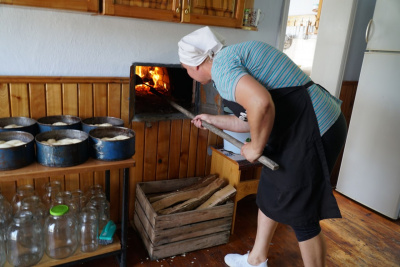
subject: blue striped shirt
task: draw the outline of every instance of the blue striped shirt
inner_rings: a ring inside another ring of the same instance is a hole
[[[254,78],[261,84],[269,90],[275,90],[280,88],[304,85],[311,80],[288,56],[275,48],[265,43],[258,41],[249,41],[243,43],[227,46],[218,53],[214,59],[211,73],[215,86],[222,98],[231,101],[235,101],[235,94],[236,86],[240,78],[247,74],[251,75]],[[339,116],[341,112],[340,108],[342,101],[334,97],[328,92],[314,84],[307,89],[311,99],[317,119],[321,136],[332,126]]]

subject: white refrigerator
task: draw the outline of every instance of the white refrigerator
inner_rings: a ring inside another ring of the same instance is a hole
[[[342,161],[336,190],[354,200],[392,219],[398,219],[400,211],[400,23],[399,25],[400,0],[377,0],[373,17],[366,30],[367,49],[365,53],[360,76]]]

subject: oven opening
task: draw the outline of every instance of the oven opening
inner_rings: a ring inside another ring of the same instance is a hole
[[[184,118],[186,117],[170,105],[164,98],[167,98],[188,110],[192,112],[196,112],[197,94],[199,85],[188,75],[186,70],[177,64],[171,65],[148,63],[135,63],[131,65],[130,84],[130,90],[133,97],[133,102],[131,97],[132,120],[147,120],[145,121],[179,118]],[[165,97],[157,96],[150,91],[150,86],[155,89]]]

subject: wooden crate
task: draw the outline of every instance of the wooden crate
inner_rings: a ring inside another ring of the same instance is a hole
[[[229,241],[233,212],[233,203],[229,201],[226,204],[198,211],[194,210],[167,215],[159,215],[155,212],[145,195],[172,191],[193,184],[201,179],[199,177],[137,183],[136,190],[135,211],[133,220],[134,226],[140,235],[151,259],[153,260],[181,254],[187,252],[227,243]]]

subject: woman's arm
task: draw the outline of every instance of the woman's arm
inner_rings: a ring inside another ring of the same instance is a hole
[[[199,114],[192,119],[192,123],[197,127],[202,129],[206,129],[205,128],[201,126],[201,121],[204,121],[215,126],[216,127],[220,129],[232,131],[237,132],[249,132],[250,130],[249,125],[246,121],[241,120],[235,116],[231,115],[215,115],[203,114]]]
[[[249,75],[245,75],[238,82],[235,93],[236,101],[246,109],[247,113],[247,118],[250,129],[251,142],[245,143],[241,150],[241,154],[249,161],[252,162],[258,159],[262,154],[263,150],[267,143],[274,123],[275,113],[275,107],[271,96],[267,89],[251,76]]]

